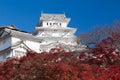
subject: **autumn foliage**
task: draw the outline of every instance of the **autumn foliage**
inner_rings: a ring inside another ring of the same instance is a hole
[[[119,45],[119,38],[120,38],[119,34],[118,34],[113,35],[113,36],[103,40],[99,43],[95,45],[97,46],[94,48],[90,48],[86,50],[79,52],[65,52],[64,50],[53,48],[48,54],[47,52],[39,53],[39,54],[34,52],[28,51],[27,55],[18,59],[12,59],[8,60],[5,62],[0,64],[0,80],[120,80],[120,53],[118,43]]]

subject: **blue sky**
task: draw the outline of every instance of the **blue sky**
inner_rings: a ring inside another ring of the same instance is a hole
[[[120,22],[120,0],[0,0],[0,26],[10,25],[13,24],[19,28],[20,30],[29,31],[27,32],[32,32],[38,21],[42,10],[45,13],[60,13],[60,14],[65,12],[66,16],[71,18],[71,21],[69,25],[71,27],[77,28],[78,29],[76,33],[77,36],[80,32],[81,33],[89,31],[93,27],[99,26],[103,26],[107,24],[111,26],[114,20],[119,20]]]

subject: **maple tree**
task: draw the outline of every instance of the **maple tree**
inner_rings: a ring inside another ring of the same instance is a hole
[[[80,42],[81,43],[87,46],[87,47],[91,47],[91,44],[94,45],[98,43],[103,39],[106,39],[108,37],[113,37],[111,36],[115,33],[119,33],[120,31],[120,21],[115,20],[111,26],[110,25],[106,25],[93,27],[90,31],[82,33],[83,34],[79,34],[78,39],[78,44]]]
[[[0,63],[0,80],[120,80],[120,53],[118,43],[119,43],[120,33],[118,34],[118,33],[111,36],[113,37],[109,37],[101,41],[100,43],[96,44],[96,47],[94,48],[90,48],[86,50],[79,52],[79,54],[75,52],[65,52],[64,50],[56,48],[52,49],[51,50],[51,51],[47,53],[48,52],[37,53],[30,51],[28,51],[27,55],[19,59],[15,58],[10,59],[3,63]]]

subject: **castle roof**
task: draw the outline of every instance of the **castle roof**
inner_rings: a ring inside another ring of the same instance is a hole
[[[40,19],[38,23],[38,26],[40,26],[43,21],[54,21],[52,20],[56,21],[59,21],[69,23],[70,19],[71,18],[66,18],[65,14],[50,14],[42,13]]]
[[[40,42],[42,39],[36,37],[31,34],[33,33],[29,33],[25,31],[20,30],[11,26],[4,26],[0,27],[0,40],[4,40],[4,38],[13,36],[14,37],[19,38],[23,40],[28,40],[36,42]]]

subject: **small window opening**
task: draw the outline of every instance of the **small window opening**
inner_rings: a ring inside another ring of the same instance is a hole
[[[58,30],[53,30],[56,31]]]
[[[60,25],[61,27],[61,22]]]
[[[56,23],[53,23],[54,26]]]

